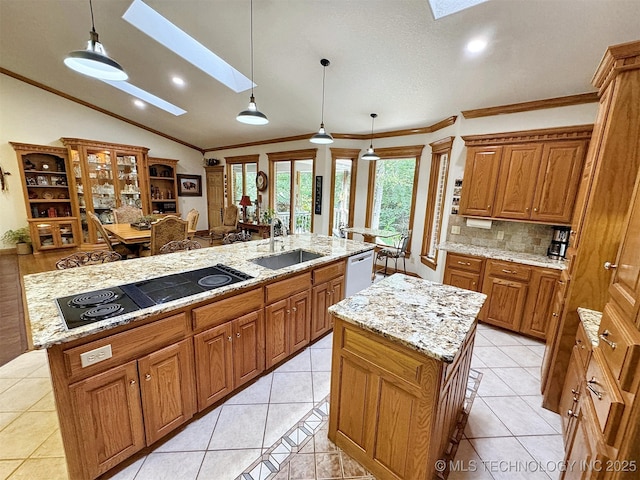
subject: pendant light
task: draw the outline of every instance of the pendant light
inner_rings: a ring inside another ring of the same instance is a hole
[[[367,151],[361,158],[364,160],[379,160],[380,158],[375,152],[372,145],[373,133],[374,121],[378,114],[372,113],[370,115],[372,119],[371,136],[370,142],[370,146],[367,150]]]
[[[109,57],[107,55],[104,48],[98,39],[98,34],[95,30],[92,4],[92,0],[89,0],[90,6],[92,26],[90,33],[90,39],[85,50],[78,50],[70,52],[64,60],[65,65],[74,70],[82,74],[99,79],[115,81],[123,81],[128,79],[128,75],[118,63]]]
[[[237,115],[236,120],[242,123],[253,125],[264,125],[269,123],[269,121],[265,114],[264,114],[258,110],[255,100],[253,88],[254,83],[253,80],[254,73],[253,58],[253,0],[251,0],[250,5],[250,46],[251,68],[251,94],[248,108]]]
[[[333,138],[330,134],[325,131],[324,122],[324,111],[325,89],[325,77],[326,67],[330,65],[330,61],[326,59],[321,59],[320,63],[323,67],[322,107],[321,120],[320,128],[318,132],[310,138],[310,142],[317,144],[329,144],[334,142]]]

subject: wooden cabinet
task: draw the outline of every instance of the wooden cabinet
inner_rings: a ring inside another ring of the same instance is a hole
[[[556,270],[537,268],[533,268],[529,285],[529,290],[526,301],[524,314],[519,332],[542,339],[546,338],[549,324],[553,313],[554,303],[560,275],[560,271]]]
[[[220,226],[222,222],[222,214],[225,204],[225,175],[223,166],[214,166],[210,167],[205,167],[206,175],[207,205],[209,229],[215,226]]]
[[[145,213],[149,213],[148,196],[144,194],[147,188],[147,177],[145,170],[148,148],[128,145],[113,144],[89,140],[70,138],[62,138],[63,144],[67,147],[71,164],[71,186],[77,201],[76,214],[81,220],[83,243],[99,243],[98,234],[93,223],[87,221],[86,213],[91,212],[96,214],[103,223],[113,223],[112,209],[127,205],[141,208]]]
[[[78,220],[74,213],[74,200],[70,187],[68,158],[66,149],[59,147],[42,146],[10,142],[16,152],[26,207],[28,221],[34,252],[38,253],[45,250],[73,247],[77,246],[80,240],[78,224]]]
[[[150,212],[160,214],[179,214],[177,198],[177,180],[176,173],[178,160],[148,157],[148,163],[149,185],[149,198]]]
[[[452,253],[448,253],[446,261],[443,283],[465,289],[480,292],[482,285],[482,274],[484,267],[484,259],[472,256]]]
[[[315,340],[333,328],[333,318],[327,310],[328,307],[340,301],[344,298],[344,284],[345,262],[341,261],[331,265],[317,269],[313,273],[312,303],[311,326],[311,340]]]
[[[488,259],[486,263],[482,290],[488,297],[478,317],[479,319],[488,323],[515,331],[519,331],[524,311],[525,301],[527,297],[529,280],[531,275],[532,267],[514,263]]]
[[[460,208],[461,215],[509,219],[554,224],[566,224],[570,223],[582,170],[586,148],[591,131],[591,125],[463,137],[468,148]]]

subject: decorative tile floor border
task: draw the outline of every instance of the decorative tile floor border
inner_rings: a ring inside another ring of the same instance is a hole
[[[328,421],[329,409],[329,395],[321,401],[300,421],[289,430],[239,476],[235,480],[269,480],[279,473],[282,467],[286,465],[293,455],[299,452]],[[471,369],[468,380],[464,403],[444,458],[448,467],[455,456],[462,437],[473,402],[477,394],[482,376],[481,372]],[[439,473],[437,478],[445,480],[450,472],[448,468],[443,472]]]

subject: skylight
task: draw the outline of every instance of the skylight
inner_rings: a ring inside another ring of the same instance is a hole
[[[237,93],[245,91],[252,87],[252,81],[199,42],[180,29],[157,12],[140,0],[134,0],[123,16],[125,20],[167,48]]]
[[[120,90],[159,108],[176,116],[182,115],[187,112],[181,108],[174,105],[140,88],[125,81],[117,81],[101,80],[104,82]]]
[[[458,12],[488,1],[489,0],[428,0],[434,17],[436,20],[441,18]]]

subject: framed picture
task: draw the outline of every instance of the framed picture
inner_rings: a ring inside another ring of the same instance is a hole
[[[315,176],[315,207],[314,214],[321,214],[322,200],[322,190],[323,176]]]
[[[197,175],[177,174],[178,186],[178,196],[202,196],[202,182],[201,175]]]

